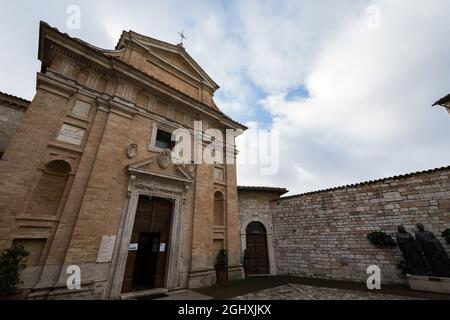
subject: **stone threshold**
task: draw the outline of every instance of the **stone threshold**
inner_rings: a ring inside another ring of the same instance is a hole
[[[450,294],[450,278],[439,277],[423,276],[419,276],[415,275],[407,274],[407,279],[411,289],[412,290],[428,292],[437,293]]]
[[[169,290],[166,288],[155,288],[157,289],[152,289],[140,291],[125,293],[121,294],[120,297],[121,300],[130,300],[139,298],[144,297],[156,295],[168,295]]]

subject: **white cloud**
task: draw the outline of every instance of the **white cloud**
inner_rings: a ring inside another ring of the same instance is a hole
[[[77,1],[82,11],[82,29],[66,30],[66,8],[72,0],[53,2],[2,3],[0,21],[6,26],[0,30],[0,35],[9,48],[0,52],[1,69],[0,90],[31,99],[35,85],[35,74],[40,68],[36,58],[39,20],[45,20],[62,31],[101,47],[113,49],[122,30],[133,30],[172,43],[179,42],[177,33],[183,27],[188,39],[185,44],[188,51],[221,87],[216,98],[220,107],[239,121],[262,127],[261,111],[270,112],[273,128],[280,132],[280,172],[274,176],[260,176],[259,166],[239,166],[238,179],[240,184],[259,184],[290,187],[293,193],[450,164],[450,119],[444,109],[429,107],[432,102],[449,92],[450,25],[448,18],[450,3],[445,0],[431,0],[426,2],[346,0],[312,1],[307,0],[265,1],[256,0],[242,1]],[[377,5],[381,11],[381,30],[367,29],[367,7]],[[309,90],[310,98],[288,99],[286,94],[303,86]]]
[[[380,1],[376,4],[382,9],[382,28],[378,31],[367,29],[365,15],[356,15],[333,35],[323,47],[315,65],[306,78],[306,86],[312,96],[307,100],[287,101],[285,95],[275,94],[264,100],[264,105],[274,116],[273,127],[280,131],[283,138],[281,144],[282,170],[274,180],[284,179],[292,191],[300,192],[368,179],[450,164],[450,123],[445,111],[429,107],[434,100],[448,91],[450,42],[442,41],[444,35],[450,35],[449,24],[444,22],[450,7],[448,3],[440,1],[412,6],[406,1]],[[308,173],[298,176],[288,176],[295,168],[302,168],[300,173]],[[266,179],[263,183],[270,184],[272,180]]]

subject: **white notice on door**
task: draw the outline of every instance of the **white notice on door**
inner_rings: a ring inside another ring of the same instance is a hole
[[[137,251],[138,249],[138,243],[130,243],[129,247],[129,251]]]
[[[160,243],[159,253],[160,252],[165,252],[166,247],[166,243]]]
[[[106,235],[102,237],[102,239],[97,258],[97,263],[107,263],[111,262],[114,250],[115,245],[116,237],[115,235]]]

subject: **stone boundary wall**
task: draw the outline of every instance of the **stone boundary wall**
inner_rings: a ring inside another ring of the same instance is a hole
[[[450,255],[450,247],[441,236],[442,231],[450,227],[450,166],[448,167],[327,190],[279,199],[273,207],[274,242],[278,274],[282,274],[356,281],[366,281],[367,277],[366,270],[369,265],[376,264],[382,269],[382,282],[389,283],[403,282],[406,280],[396,266],[401,259],[401,254],[398,248],[383,248],[372,245],[367,239],[367,234],[375,230],[380,230],[394,235],[398,225],[403,224],[408,231],[414,234],[417,221],[423,223],[426,229],[432,231],[441,241]]]

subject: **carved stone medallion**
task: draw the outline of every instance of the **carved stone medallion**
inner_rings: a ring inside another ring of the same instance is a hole
[[[171,161],[171,150],[169,149],[164,149],[160,154],[157,160],[159,166],[163,169],[165,169],[170,165]]]

